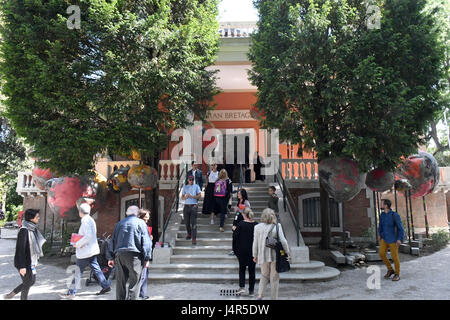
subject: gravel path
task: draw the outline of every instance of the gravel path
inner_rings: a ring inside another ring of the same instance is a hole
[[[367,279],[371,276],[365,268],[342,272],[339,278],[333,281],[295,284],[284,283],[281,278],[279,299],[288,299],[316,300],[323,299],[343,300],[378,299],[394,300],[411,299],[450,299],[450,245],[447,248],[428,256],[415,259],[401,264],[401,280],[397,282],[381,279],[387,269],[381,265],[381,272],[380,289],[371,290],[367,286]],[[237,289],[238,285],[237,281],[232,284],[178,283],[166,284],[148,284],[148,292],[151,300],[170,299],[177,300],[181,299],[200,300],[224,300],[235,299],[244,300],[249,297],[225,297],[220,295],[220,289]],[[66,273],[67,259],[44,259],[38,267],[38,271],[36,284],[30,290],[29,299],[36,300],[59,300],[59,293],[66,293],[66,282],[69,275]],[[15,240],[0,239],[0,299],[21,282],[17,271],[13,266]],[[109,294],[99,297],[94,294],[101,289],[96,285],[82,288],[77,296],[78,300],[107,300],[115,298],[115,284],[113,280],[113,290]],[[89,272],[85,270],[84,279],[88,278]],[[269,287],[266,293],[270,297]],[[18,294],[14,299],[20,299]]]

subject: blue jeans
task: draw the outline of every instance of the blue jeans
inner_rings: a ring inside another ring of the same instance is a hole
[[[79,273],[76,269],[74,280],[73,278],[72,283],[72,288],[69,289],[68,294],[75,295],[78,289],[80,289],[81,276],[86,267],[89,265],[91,269],[95,274],[100,283],[101,287],[104,289],[110,287],[110,280],[108,281],[106,280],[100,267],[97,261],[97,256],[92,257],[83,259],[77,259],[76,265],[79,269]],[[76,285],[73,287],[74,283]]]
[[[140,292],[139,297],[144,298],[145,298],[147,289],[148,272],[148,268],[143,268],[141,279],[141,288]]]

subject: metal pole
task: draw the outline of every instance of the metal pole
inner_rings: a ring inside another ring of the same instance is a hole
[[[395,204],[395,211],[398,212],[397,201],[397,194],[396,189],[394,186],[394,190]]]
[[[46,228],[46,224],[47,208],[47,194],[45,194],[44,197],[44,227],[43,232],[45,236]]]
[[[424,214],[425,220],[426,234],[426,238],[429,238],[429,227],[428,223],[427,214],[426,203],[425,196],[421,197],[423,198]]]
[[[377,247],[379,245],[378,236],[378,212],[377,208],[376,195],[374,190],[373,193],[374,208],[375,226],[375,239]]]
[[[138,206],[141,210],[142,206],[142,194],[141,190],[142,191],[140,187],[139,189],[139,195],[138,202]]]
[[[415,238],[415,233],[413,217],[412,204],[411,192],[412,191],[408,190],[409,202],[410,207],[411,223],[412,236],[413,240],[417,240]]]
[[[343,211],[342,218],[343,234],[343,254],[345,257],[346,253],[346,240],[345,223],[345,217],[344,204],[342,201],[341,205],[342,204]]]
[[[411,239],[410,226],[409,215],[408,200],[407,191],[404,192],[405,197],[406,207],[406,216],[407,220],[408,236],[408,243],[410,247],[410,253],[411,251]]]

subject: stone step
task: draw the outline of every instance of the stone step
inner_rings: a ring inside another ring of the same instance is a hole
[[[200,231],[200,230],[207,231],[212,231],[219,232],[219,227],[218,222],[213,225],[209,224],[201,224],[197,223],[197,230]],[[179,229],[180,232],[186,232],[186,227],[183,222],[183,224],[180,224]],[[231,229],[233,225],[230,222],[229,224],[225,224],[224,227],[225,230],[231,230]]]
[[[214,238],[227,239],[231,239],[233,235],[231,228],[224,228],[225,232],[220,232],[218,227],[217,226],[217,230],[211,231],[207,231],[199,229],[198,228],[197,235],[197,240],[206,240]],[[186,236],[186,231],[179,231],[177,234],[177,240],[183,240]]]
[[[150,268],[149,276],[149,280],[153,282],[171,283],[176,282],[196,282],[219,283],[224,283],[237,282],[239,278],[239,274],[237,273],[224,274],[214,273],[206,273],[202,274],[196,273],[180,273],[152,272]],[[340,271],[334,268],[325,266],[321,272],[303,273],[288,272],[279,274],[281,283],[292,282],[329,281],[335,279],[340,275]],[[261,276],[260,272],[256,272],[256,279],[259,280]]]
[[[197,238],[197,243],[196,247],[207,246],[228,246],[229,249],[231,249],[232,242],[232,238],[231,235],[227,238],[217,238],[219,237],[202,239],[201,238]],[[174,242],[176,246],[192,246],[192,240],[178,239]]]
[[[229,245],[220,243],[214,245],[192,246],[191,242],[186,241],[187,244],[183,246],[180,245],[173,247],[173,256],[180,255],[203,255],[218,254],[227,255],[231,250],[231,240]]]
[[[150,272],[163,273],[165,272],[170,273],[191,273],[208,274],[217,273],[224,274],[239,273],[239,264],[236,258],[234,262],[223,264],[218,264],[214,262],[210,264],[182,263],[160,264],[152,264],[150,268]],[[316,261],[311,261],[311,263],[301,264],[291,264],[291,268],[290,273],[319,273],[323,271],[324,263]],[[255,270],[260,271],[260,267],[261,266],[257,265]]]
[[[219,254],[187,254],[171,255],[171,263],[186,264],[206,264],[208,265],[212,263],[216,264],[221,263],[228,264],[237,263],[237,257],[233,255],[227,255],[231,251],[229,248],[227,253]]]

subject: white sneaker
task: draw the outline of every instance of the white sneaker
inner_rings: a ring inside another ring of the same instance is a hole
[[[239,288],[239,289],[236,293],[237,295],[241,295],[241,294],[245,293],[245,288]]]

